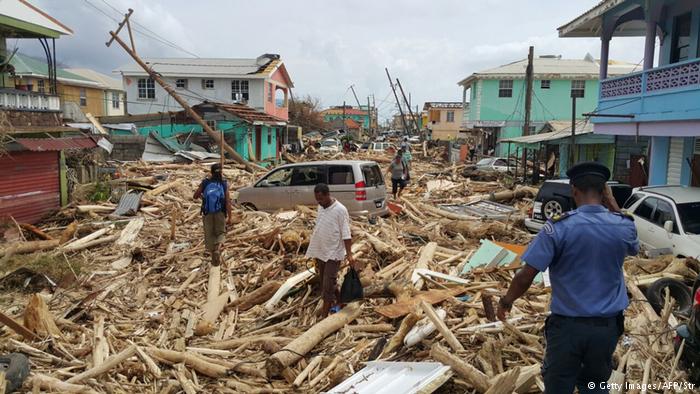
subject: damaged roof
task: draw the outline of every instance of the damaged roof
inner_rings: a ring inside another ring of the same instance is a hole
[[[199,113],[206,112],[208,106],[230,114],[250,124],[264,124],[278,126],[286,125],[288,123],[284,120],[243,104],[233,103],[204,102],[204,103],[193,106],[193,109]],[[179,113],[186,116],[185,110]]]

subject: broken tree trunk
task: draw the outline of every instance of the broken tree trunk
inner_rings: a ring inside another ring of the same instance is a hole
[[[520,368],[513,368],[495,377],[492,385],[489,389],[485,394],[510,394],[514,391],[520,372]]]
[[[174,364],[183,363],[188,367],[193,369],[202,374],[214,378],[226,376],[228,369],[227,367],[220,364],[212,363],[193,353],[154,348],[147,348],[146,352],[157,359],[162,359]]]
[[[437,242],[430,242],[422,247],[418,261],[415,266],[415,270],[421,268],[425,269],[429,268],[429,264],[432,260],[436,251],[437,246]],[[425,281],[421,278],[414,282],[415,288],[419,290],[423,287],[424,282]]]
[[[19,226],[23,229],[28,231],[32,233],[43,240],[52,240],[53,238],[44,232],[42,230],[31,224],[25,223],[20,223]]]
[[[42,337],[49,336],[61,336],[61,332],[57,326],[53,317],[49,311],[47,306],[42,297],[38,294],[33,294],[30,298],[24,313],[24,326],[31,331]]]
[[[256,305],[262,304],[271,298],[280,287],[282,282],[276,281],[266,283],[254,291],[237,299],[228,305],[228,308],[238,307],[240,310],[244,311],[249,309]]]
[[[430,355],[433,359],[449,366],[461,377],[474,387],[480,393],[484,393],[490,389],[489,377],[476,368],[460,359],[460,358],[451,354],[448,350],[436,343],[431,348]]]
[[[329,316],[317,323],[281,350],[268,358],[266,365],[268,376],[272,377],[281,375],[284,369],[294,364],[326,337],[354,320],[360,315],[361,311],[359,303],[352,303],[339,312]]]
[[[88,386],[63,382],[56,378],[50,376],[37,373],[34,372],[30,380],[32,389],[33,388],[41,390],[46,390],[50,392],[70,393],[87,394],[96,394],[98,393]]]
[[[30,253],[41,250],[52,249],[58,246],[61,240],[53,239],[51,240],[32,241],[13,243],[6,247],[0,249],[0,257],[4,257],[6,255],[10,256],[16,254],[25,254]]]
[[[136,345],[132,345],[121,352],[105,360],[103,364],[85,371],[66,380],[67,383],[77,383],[100,375],[108,371],[129,358],[136,353]]]

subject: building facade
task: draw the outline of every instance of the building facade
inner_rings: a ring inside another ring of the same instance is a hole
[[[363,109],[359,109],[355,107],[349,106],[342,107],[344,106],[335,106],[322,111],[323,121],[332,125],[339,118],[341,127],[343,119],[351,119],[358,124],[365,130],[369,130],[372,126],[372,118],[366,107]]]
[[[675,184],[700,186],[700,5],[697,1],[663,0],[642,2],[630,0],[605,0],[572,21],[558,29],[560,37],[601,37],[601,59],[598,110],[593,118],[594,133],[632,137],[647,136],[651,139],[648,159],[648,181],[650,185]],[[621,77],[614,77],[607,66],[611,38],[617,36],[635,36],[644,37],[645,43],[643,70]],[[655,44],[658,37],[660,43],[657,66],[655,66],[656,51]]]
[[[427,112],[427,124],[423,125],[429,130],[432,140],[443,139],[441,140],[457,138],[462,124],[463,110],[463,103],[459,102],[426,102],[423,107],[423,111]]]
[[[80,68],[71,68],[66,71],[82,77],[100,83],[102,90],[102,96],[101,100],[103,108],[101,112],[103,116],[119,116],[125,114],[126,98],[126,94],[122,86],[122,81],[90,69]]]
[[[497,154],[506,155],[506,147],[499,140],[522,136],[525,116],[526,76],[527,59],[475,73],[457,83],[463,88],[463,104],[470,103],[464,122],[464,129],[481,129],[484,133],[484,150],[494,147]],[[559,56],[541,56],[533,59],[533,91],[530,115],[531,119],[529,134],[536,134],[549,121],[572,121],[572,95],[576,95],[576,119],[584,120],[583,114],[591,112],[597,107],[599,62],[588,54],[583,60],[563,59]],[[617,62],[613,62],[608,68],[617,75],[626,74],[634,70],[635,65]]]
[[[293,83],[279,55],[273,54],[266,54],[253,59],[179,58],[159,58],[143,59],[155,71],[191,105],[195,105],[205,101],[224,103],[238,103],[246,105],[285,121],[289,119],[288,110],[289,96]],[[121,74],[128,104],[125,112],[131,114],[142,114],[160,112],[180,111],[182,109],[157,82],[150,78],[146,72],[134,62],[121,67],[116,71]]]

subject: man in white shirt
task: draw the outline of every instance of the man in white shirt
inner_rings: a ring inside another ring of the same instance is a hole
[[[316,269],[319,279],[323,303],[320,313],[324,317],[328,315],[332,307],[337,304],[337,276],[341,262],[347,257],[348,262],[353,268],[358,269],[351,252],[352,243],[349,214],[345,206],[331,196],[327,184],[317,184],[314,189],[315,198],[319,205],[315,227],[305,256],[316,260]]]

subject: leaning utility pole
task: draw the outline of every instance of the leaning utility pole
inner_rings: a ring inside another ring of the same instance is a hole
[[[361,109],[361,105],[359,101],[358,97],[354,89],[354,85],[350,85],[350,88],[358,105],[358,109]]]
[[[526,70],[526,91],[525,110],[523,130],[523,136],[529,135],[530,127],[530,120],[533,86],[533,68],[534,46],[529,46],[528,63]],[[523,147],[522,158],[523,172],[524,180],[527,175],[527,149]],[[533,172],[536,170],[533,166]]]
[[[371,97],[367,96],[367,102],[368,128],[367,128],[369,137],[374,135],[372,125],[372,112],[370,104],[370,98]]]
[[[402,107],[395,89],[394,83],[393,85],[390,75],[387,68],[385,66],[385,70],[390,83],[390,86],[392,90],[400,113],[403,126],[405,131],[408,131],[408,128],[407,124]]]
[[[410,104],[407,100],[402,87],[398,78],[397,77],[396,81],[402,96],[407,106],[410,116],[412,119],[416,129],[416,134],[419,130],[418,125]]]
[[[155,81],[178,103],[193,120],[199,124],[202,128],[215,142],[219,143],[226,152],[237,162],[242,164],[251,172],[258,170],[264,170],[264,168],[246,160],[225,142],[220,134],[214,130],[193,110],[187,102],[183,99],[150,67],[138,56],[134,49],[133,40],[129,23],[129,19],[134,10],[129,9],[124,19],[118,26],[116,32],[110,31],[111,39],[105,44],[108,48],[114,40],[148,73],[149,77]],[[127,25],[132,46],[130,48],[118,35],[125,24]],[[221,154],[223,157],[224,153],[222,150]]]

